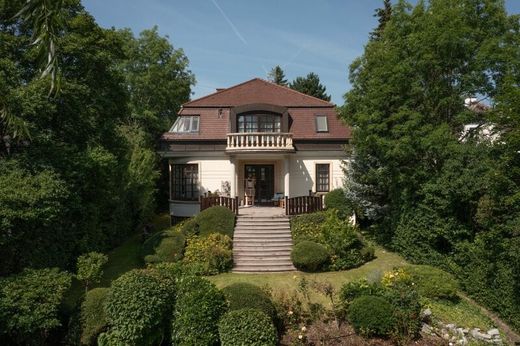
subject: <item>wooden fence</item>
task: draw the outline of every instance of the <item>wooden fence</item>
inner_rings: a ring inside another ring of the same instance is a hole
[[[286,215],[296,215],[315,212],[324,210],[323,200],[323,196],[304,196],[288,198],[286,195],[285,200],[285,209]]]
[[[215,206],[223,206],[229,209],[235,213],[235,215],[238,215],[238,211],[239,205],[238,197],[209,197],[201,196],[199,201],[200,203],[200,212],[208,208]]]

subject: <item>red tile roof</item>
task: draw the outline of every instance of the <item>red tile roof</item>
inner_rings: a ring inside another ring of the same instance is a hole
[[[228,88],[220,90],[214,93],[186,103],[182,107],[223,107],[257,103],[262,103],[278,105],[288,107],[335,107],[332,103],[299,92],[292,89],[270,82],[256,78]]]

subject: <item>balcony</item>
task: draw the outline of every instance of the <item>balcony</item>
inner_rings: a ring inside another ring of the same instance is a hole
[[[292,133],[256,132],[250,133],[233,133],[227,134],[227,143],[226,152],[273,152],[294,151]]]

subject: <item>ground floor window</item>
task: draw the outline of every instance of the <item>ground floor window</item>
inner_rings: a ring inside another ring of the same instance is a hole
[[[198,164],[172,164],[171,167],[171,200],[197,200],[199,196],[198,171]]]
[[[330,165],[328,164],[316,164],[316,192],[328,192],[330,188]]]

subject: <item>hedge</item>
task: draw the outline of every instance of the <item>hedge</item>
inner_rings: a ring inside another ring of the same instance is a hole
[[[82,328],[81,335],[81,343],[85,345],[91,345],[96,344],[96,341],[99,334],[107,328],[106,316],[104,310],[104,304],[110,288],[94,288],[86,293],[85,298],[81,306],[81,324]]]
[[[377,296],[371,296],[362,296],[353,300],[348,309],[348,317],[357,333],[367,336],[389,336],[395,324],[392,305],[384,298]]]
[[[206,236],[212,233],[220,233],[226,235],[232,239],[233,237],[235,221],[235,215],[232,211],[225,207],[221,206],[216,206],[204,210],[195,217],[195,221],[198,226],[198,234],[201,236]]]
[[[144,242],[142,251],[145,263],[174,262],[179,261],[183,256],[186,239],[182,233],[174,228],[170,228],[170,229],[156,233]]]
[[[323,269],[329,259],[329,254],[327,250],[323,245],[310,241],[301,241],[294,246],[291,253],[291,258],[296,268],[303,271],[315,272]]]
[[[193,236],[188,239],[184,261],[185,264],[198,266],[200,269],[200,274],[207,275],[212,275],[228,271],[232,268],[233,262],[232,241],[228,236],[217,233],[213,233],[205,237]]]
[[[257,309],[262,311],[270,317],[274,321],[276,317],[276,310],[269,296],[258,286],[248,283],[234,283],[226,287],[222,290],[229,304],[229,311],[244,309],[245,308]]]
[[[454,300],[458,299],[458,292],[459,286],[457,280],[449,273],[434,267],[426,265],[412,265],[404,268],[411,276],[420,295],[428,298]]]
[[[349,202],[346,197],[344,189],[339,188],[331,191],[326,194],[324,198],[324,203],[327,209],[334,209],[338,211],[338,215],[342,220],[352,215],[352,209],[350,206]]]
[[[219,333],[222,346],[248,345],[253,346],[263,346],[276,345],[277,339],[276,329],[268,315],[261,311],[256,309],[240,309],[231,311],[224,315],[219,324]]]

